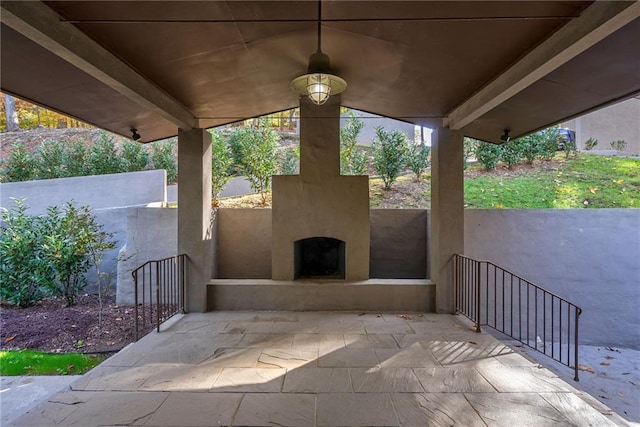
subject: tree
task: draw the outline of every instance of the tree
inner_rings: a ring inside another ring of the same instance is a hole
[[[15,104],[15,98],[8,94],[4,94],[4,102],[6,122],[6,130],[9,132],[16,131],[20,129],[18,116]]]
[[[210,132],[212,137],[212,205],[217,208],[218,204],[218,196],[231,177],[230,170],[233,160],[229,147],[221,132],[215,130]]]
[[[266,195],[270,187],[272,175],[276,174],[278,170],[278,147],[279,135],[269,126],[267,122],[260,120],[258,127],[237,128],[230,135],[230,143],[241,173],[246,177],[254,191],[260,193],[262,198],[262,204],[265,205],[267,200]]]
[[[390,189],[393,183],[401,173],[405,166],[409,148],[406,135],[396,130],[389,132],[385,131],[383,127],[380,126],[375,128],[377,138],[373,143],[373,165],[376,171],[382,178],[384,185],[384,189]]]
[[[163,169],[166,171],[167,183],[170,184],[176,180],[177,174],[177,162],[174,153],[175,140],[170,139],[158,141],[152,143],[151,162],[154,169]]]
[[[357,139],[365,123],[350,110],[349,116],[344,125],[340,130],[340,171],[342,175],[363,175],[367,173],[367,155],[358,149],[357,143]]]

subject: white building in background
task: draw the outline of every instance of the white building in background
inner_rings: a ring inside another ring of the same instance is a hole
[[[590,138],[596,138],[598,143],[594,150],[611,150],[610,142],[617,140],[624,140],[627,144],[623,153],[629,155],[640,155],[640,97],[635,97],[563,123],[561,127],[572,129],[576,132],[577,148],[584,151],[584,142]]]

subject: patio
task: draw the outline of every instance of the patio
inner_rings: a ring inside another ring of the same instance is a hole
[[[18,426],[63,425],[101,426],[106,425],[185,426],[223,425],[262,426],[318,426],[519,425],[629,425],[626,421],[587,394],[580,392],[547,369],[527,359],[488,334],[471,332],[468,322],[458,316],[427,313],[259,312],[240,311],[189,314],[169,323],[161,333],[152,333],[121,351],[72,384],[69,390],[57,394],[12,424]]]

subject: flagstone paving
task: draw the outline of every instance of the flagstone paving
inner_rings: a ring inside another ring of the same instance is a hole
[[[85,427],[119,425],[166,426],[419,426],[427,425],[498,426],[629,425],[626,421],[590,396],[577,390],[549,370],[527,359],[490,335],[471,331],[466,321],[458,316],[414,313],[398,314],[302,312],[217,312],[186,315],[160,333],[152,333],[118,353],[11,424],[17,426],[73,425]]]

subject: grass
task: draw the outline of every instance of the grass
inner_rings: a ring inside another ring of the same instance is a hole
[[[559,163],[559,167],[551,170],[540,170],[532,169],[531,173],[510,177],[487,175],[465,180],[465,205],[470,208],[526,208],[530,209],[543,208],[555,209],[578,208],[640,208],[640,160],[625,158],[583,154]]]
[[[17,350],[15,351],[0,351],[0,375],[5,376],[32,375],[77,375],[85,373],[103,361],[105,357],[94,355],[87,355],[75,353],[55,354],[45,353],[29,350]]]

